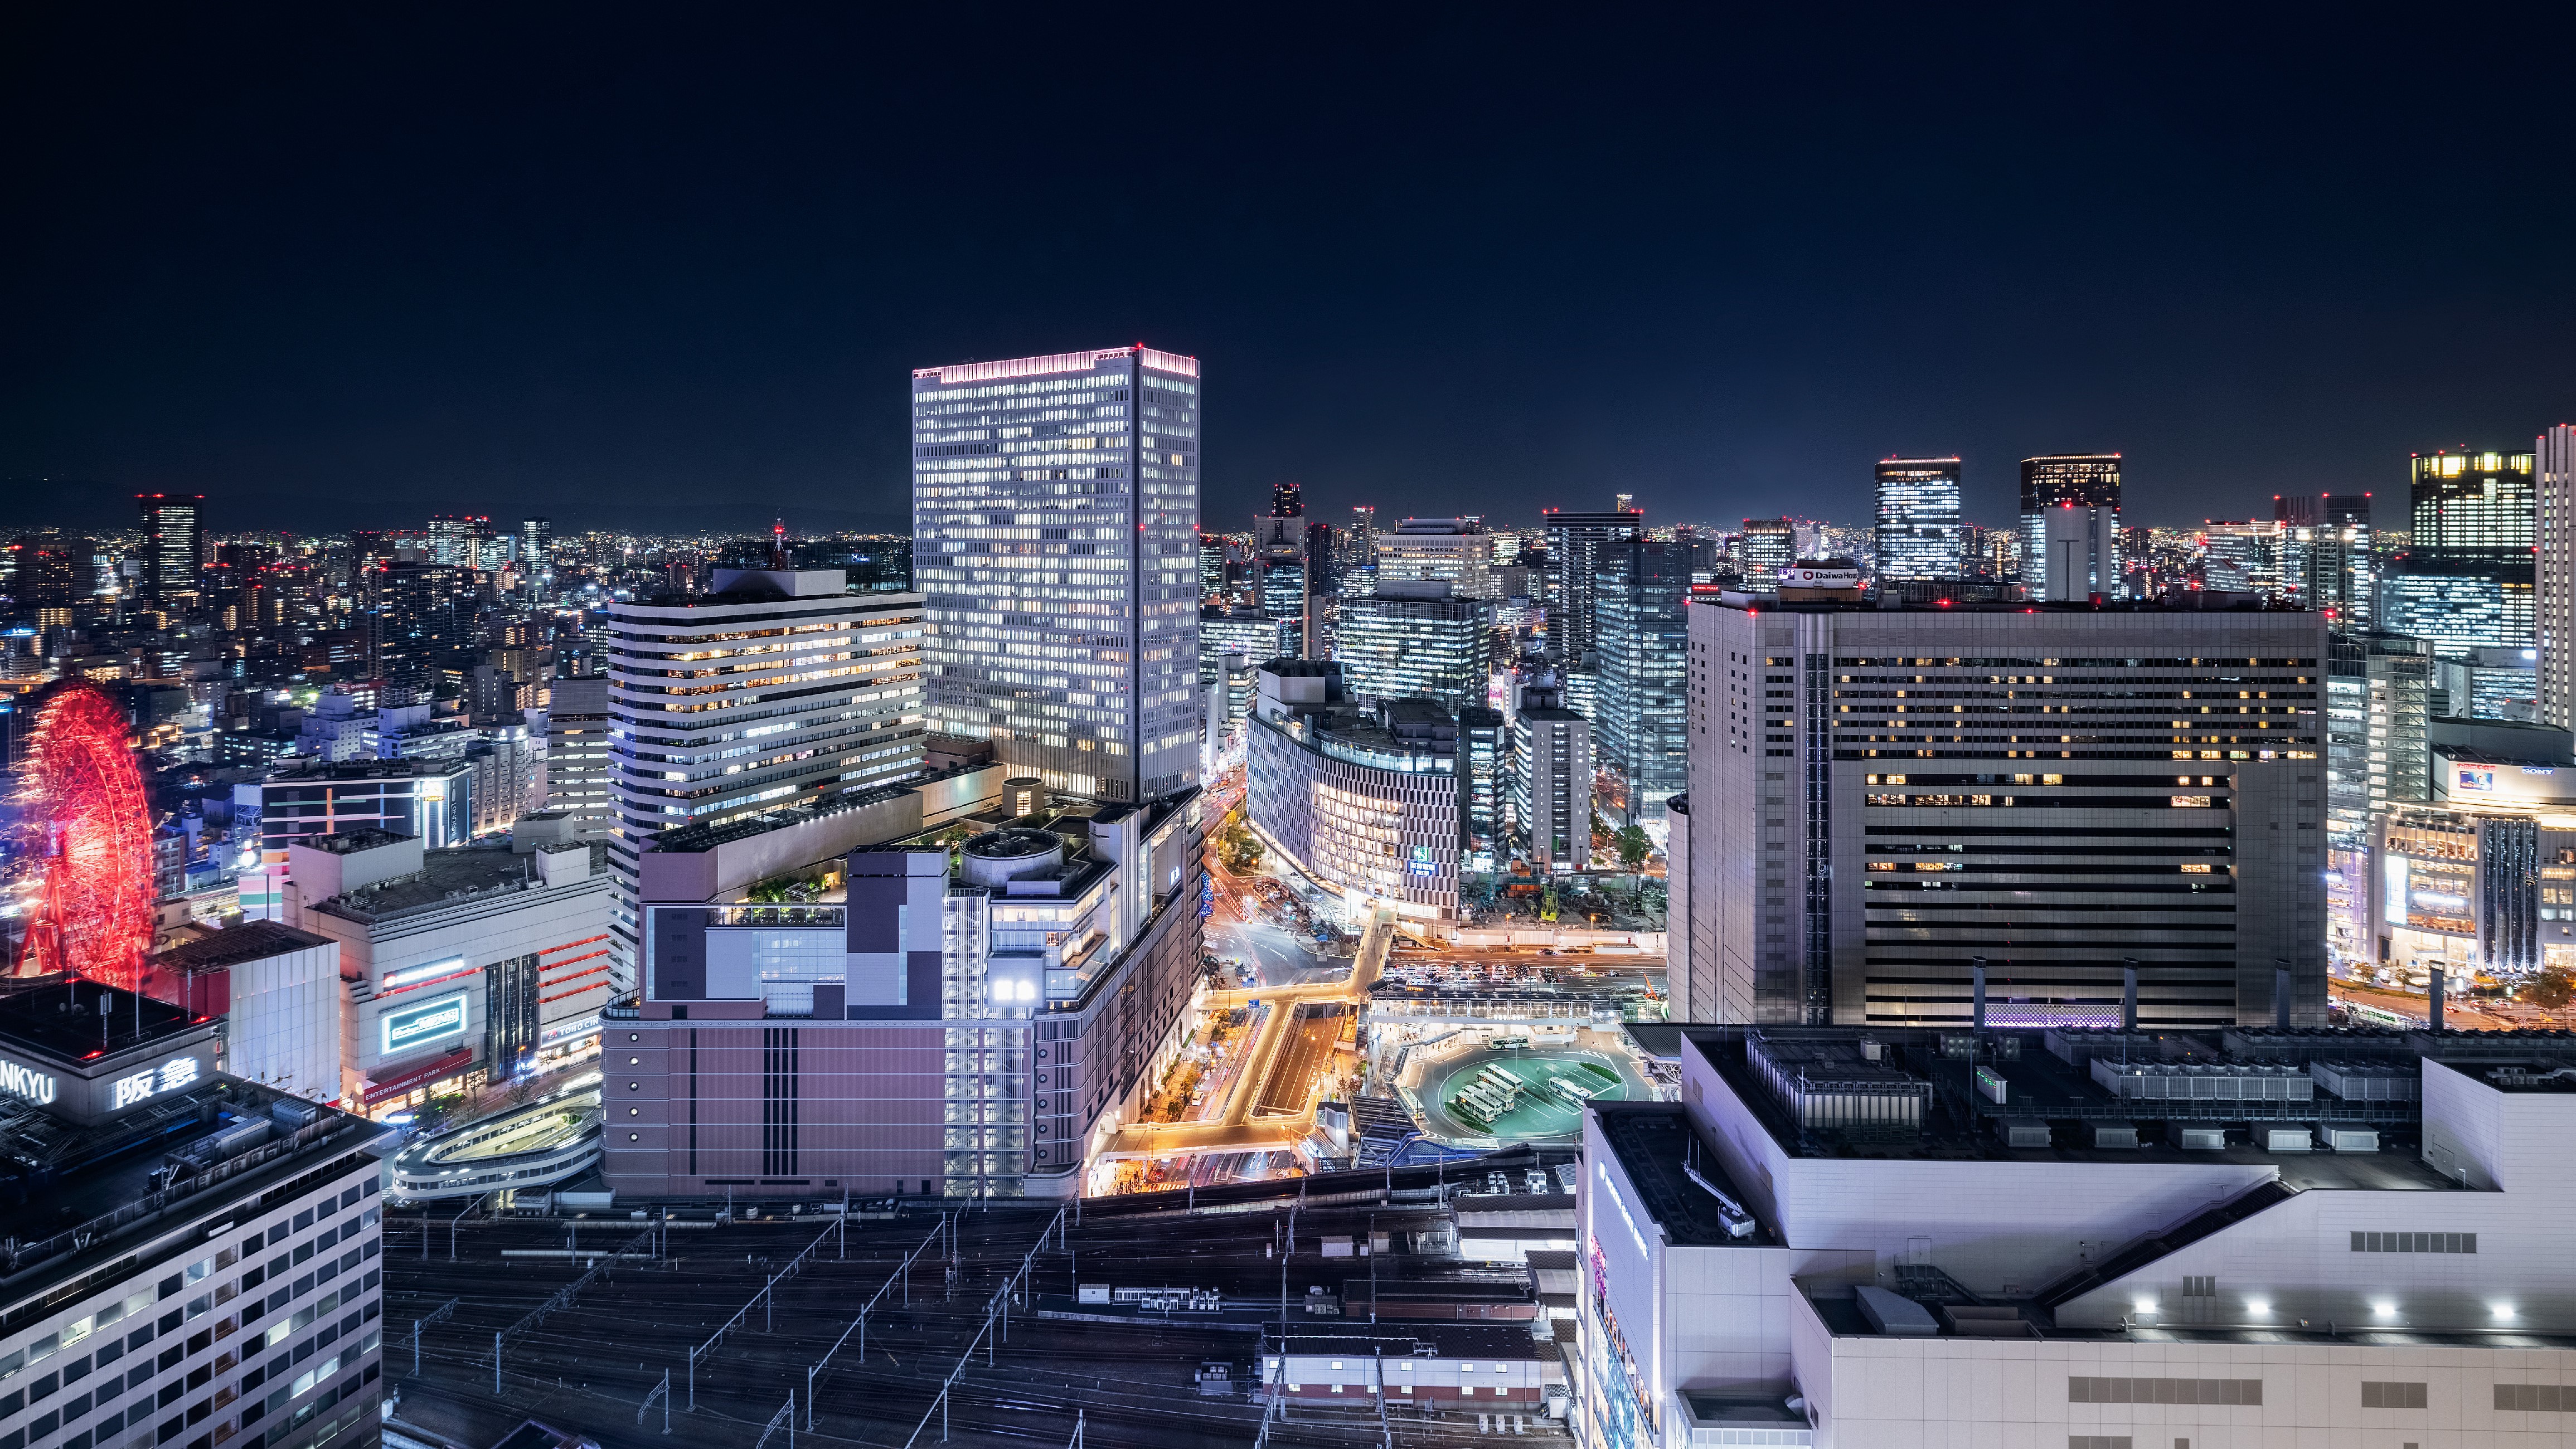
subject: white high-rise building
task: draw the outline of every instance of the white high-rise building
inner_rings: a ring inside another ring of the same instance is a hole
[[[895,783],[920,771],[926,736],[922,597],[917,594],[850,595],[841,570],[718,570],[713,594],[623,601],[610,608],[609,750],[615,821],[608,852],[618,881],[611,931],[619,987],[634,986],[637,857],[647,836],[693,824],[719,825],[831,796]]]
[[[2536,439],[2537,544],[2536,593],[2538,660],[2538,709],[2541,721],[2561,729],[2576,728],[2576,425],[2562,424],[2551,427]]]
[[[1377,534],[1374,543],[1378,583],[1446,582],[1453,596],[1470,600],[1497,597],[1493,558],[1494,537],[1479,519],[1467,518],[1405,518],[1392,533]]]
[[[543,758],[542,810],[564,812],[573,817],[573,838],[604,838],[613,831],[617,813],[611,787],[609,690],[606,676],[571,676],[556,679],[551,686],[550,706],[545,713],[546,742]]]
[[[1042,778],[1050,788],[1105,800],[1135,801],[1195,785],[1199,764],[1197,547],[1201,379],[1198,359],[1135,346],[917,369],[912,374],[915,580],[928,601],[930,704],[941,733],[992,742],[998,761]]]

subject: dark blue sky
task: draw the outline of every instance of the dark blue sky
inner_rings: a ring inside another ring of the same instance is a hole
[[[2339,10],[2044,7],[1628,17],[1476,7],[1022,11],[954,5],[823,9],[803,20],[731,7],[571,10],[194,7],[161,15],[20,6],[0,33],[9,219],[0,241],[0,522],[123,516],[122,495],[148,488],[212,494],[211,524],[405,524],[432,510],[550,511],[566,526],[786,513],[816,523],[908,510],[904,387],[909,366],[1144,340],[1206,360],[1208,523],[1236,527],[1280,477],[1302,479],[1313,513],[1483,511],[1503,523],[1633,490],[1657,520],[1796,511],[1865,522],[1872,460],[1892,450],[1964,454],[1972,516],[2008,517],[2021,455],[2112,448],[2128,454],[2130,517],[2160,523],[2263,512],[2273,492],[2373,489],[2396,524],[2409,449],[2517,443],[2576,413],[2576,275],[2567,106],[2541,80],[2569,37],[2413,9],[2402,26]]]

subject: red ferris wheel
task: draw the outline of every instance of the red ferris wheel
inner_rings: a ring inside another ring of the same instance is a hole
[[[41,902],[23,941],[17,969],[23,975],[70,971],[102,983],[133,990],[139,982],[154,927],[150,819],[143,781],[131,746],[126,713],[108,693],[86,680],[64,680],[48,686],[30,699],[34,721],[25,776],[30,813],[44,829],[45,880]]]

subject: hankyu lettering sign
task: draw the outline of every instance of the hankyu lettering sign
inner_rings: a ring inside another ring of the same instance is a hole
[[[0,1061],[0,1092],[40,1105],[51,1105],[56,1099],[59,1083],[54,1076],[14,1062]]]
[[[200,1077],[199,1063],[192,1057],[178,1057],[161,1065],[116,1079],[111,1084],[110,1111],[119,1111],[159,1095],[184,1088],[196,1082]]]
[[[394,1056],[437,1042],[465,1035],[467,1025],[467,998],[464,992],[457,993],[401,1010],[385,1012],[380,1018],[382,1055]]]

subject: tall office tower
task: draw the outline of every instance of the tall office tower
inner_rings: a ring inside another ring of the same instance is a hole
[[[2535,545],[2536,500],[2533,453],[2473,452],[2463,450],[2410,457],[2410,548],[2478,553],[2527,551]]]
[[[2422,803],[2429,798],[2428,726],[2430,717],[2431,656],[2424,640],[2394,634],[2347,631],[2335,635],[2328,656],[2326,716],[2328,739],[2327,833],[2330,849],[2359,850],[2368,844],[2373,815],[2393,805]]]
[[[2327,612],[2334,629],[2369,629],[2374,615],[2376,576],[2370,494],[2275,496],[2280,592],[2307,606]]]
[[[1349,568],[1372,567],[1376,561],[1377,529],[1377,508],[1373,505],[1356,505],[1353,509],[1353,527],[1355,543]]]
[[[760,814],[893,784],[920,772],[926,740],[925,600],[919,594],[849,595],[842,570],[715,570],[709,594],[655,596],[611,605],[608,666],[611,772],[616,821],[608,852],[619,881],[612,911],[612,962],[623,990],[633,986],[638,857],[646,838],[688,825],[719,826]]]
[[[1316,604],[1310,615],[1329,614],[1331,600],[1341,589],[1340,562],[1335,549],[1331,526],[1320,521],[1308,520],[1304,526],[1304,556],[1310,582],[1310,597]]]
[[[1271,512],[1269,516],[1277,518],[1302,518],[1302,489],[1299,483],[1291,481],[1274,484]]]
[[[533,517],[520,520],[517,544],[518,557],[526,572],[532,576],[543,574],[551,568],[553,526],[550,518]]]
[[[2021,542],[2023,582],[2031,598],[2085,598],[2094,593],[2116,595],[2122,572],[2115,541],[2107,558],[2097,559],[2083,584],[2051,593],[2043,518],[2045,512],[2071,504],[2080,509],[2107,509],[2115,540],[2121,510],[2121,454],[2049,455],[2024,459],[2021,464]]]
[[[1307,616],[1312,579],[1302,541],[1303,518],[1264,518],[1256,522],[1286,526],[1258,530],[1269,536],[1261,540],[1254,557],[1254,597],[1264,613],[1276,618],[1303,620]]]
[[[1685,614],[1691,586],[1687,545],[1633,537],[1603,548],[1594,587],[1600,644],[1598,743],[1601,761],[1627,784],[1621,812],[1628,823],[1662,817],[1665,800],[1688,787],[1686,714],[1688,622]]]
[[[1202,608],[1199,618],[1199,682],[1203,690],[1221,678],[1221,657],[1238,653],[1256,665],[1277,657],[1294,656],[1299,645],[1298,620],[1275,618],[1257,609]]]
[[[1198,576],[1202,601],[1214,599],[1225,593],[1227,584],[1227,542],[1223,535],[1202,532],[1198,536]]]
[[[93,594],[91,559],[96,547],[89,539],[49,535],[20,536],[10,547],[12,596],[20,609],[65,608]]]
[[[1415,697],[1430,698],[1449,710],[1483,705],[1488,696],[1495,608],[1490,600],[1454,597],[1442,581],[1413,583],[1383,583],[1372,597],[1342,601],[1334,652],[1351,698],[1364,703]]]
[[[1876,464],[1876,498],[1875,535],[1878,577],[1882,580],[1938,580],[1960,578],[1962,538],[1960,490],[1961,459],[1957,457],[1890,457]]]
[[[1794,521],[1788,518],[1766,519],[1746,518],[1739,539],[1743,587],[1758,592],[1772,592],[1777,590],[1779,572],[1797,562]]]
[[[2382,629],[2428,639],[2438,657],[2466,659],[2479,647],[2533,647],[2536,634],[2535,547],[2539,544],[2535,454],[2461,451],[2411,457],[2409,543],[2388,562],[2380,593]]]
[[[992,743],[998,760],[1059,790],[1097,799],[1132,802],[1193,786],[1198,773],[1197,595],[1193,555],[1199,524],[1201,374],[1198,360],[1136,346],[915,370],[913,375],[915,580],[928,599],[933,713],[940,732]]]
[[[1454,597],[1482,599],[1497,597],[1493,557],[1494,537],[1479,520],[1464,518],[1406,518],[1391,532],[1378,535],[1376,543],[1377,579],[1380,583],[1447,582]]]
[[[470,571],[428,563],[392,563],[370,573],[370,643],[378,676],[424,693],[433,688],[441,671],[460,666],[470,647],[473,621]]]
[[[2559,424],[2536,438],[2536,586],[2539,710],[2541,721],[2560,729],[2576,728],[2576,425]]]
[[[427,544],[430,562],[469,569],[478,565],[480,533],[490,520],[483,516],[435,515],[428,521]]]
[[[1985,604],[1905,608],[1802,601],[1690,608],[1690,969],[1710,973],[1727,1012],[1757,1022],[1968,1026],[1974,965],[1985,964],[1987,1025],[2118,1024],[2124,959],[2138,963],[2141,1021],[2159,1027],[2271,1020],[2276,963],[2290,968],[2294,1024],[2324,1022],[2324,619],[2313,612]]]
[[[1579,664],[1599,646],[1591,591],[1604,545],[1643,534],[1644,512],[1632,507],[1619,507],[1608,511],[1542,510],[1542,522],[1547,534],[1551,598],[1548,608],[1549,650],[1569,664]]]
[[[201,516],[202,495],[138,494],[143,538],[143,553],[140,598],[160,609],[182,608],[202,597],[205,547]]]
[[[1588,869],[1596,777],[1592,722],[1565,705],[1562,689],[1525,688],[1514,713],[1506,786],[1514,845],[1540,874],[1576,872]],[[1671,914],[1675,921],[1686,919],[1678,909]]]
[[[1510,727],[1501,711],[1471,704],[1457,710],[1458,744],[1454,760],[1458,775],[1462,869],[1482,871],[1494,870],[1505,842],[1507,802],[1506,797]]]
[[[545,713],[547,734],[543,765],[543,810],[564,812],[572,817],[573,839],[606,839],[615,832],[616,800],[612,790],[609,681],[605,675],[560,677],[551,682],[549,706]]]
[[[2029,598],[2078,603],[2101,597],[2118,597],[2127,577],[2120,550],[2118,514],[2116,509],[2061,503],[2039,516],[2040,583],[2024,587]]]
[[[2209,520],[2203,525],[2203,587],[2212,590],[2277,594],[2283,582],[2281,551],[2283,526],[2268,520],[2227,521]]]

